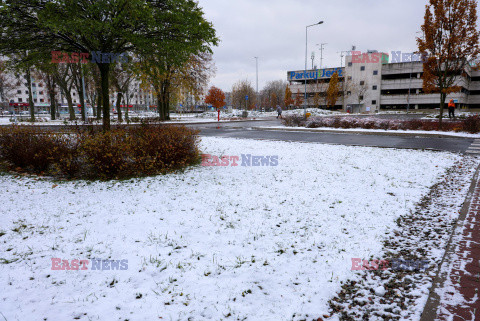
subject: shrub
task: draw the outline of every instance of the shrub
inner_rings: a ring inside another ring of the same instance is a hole
[[[82,165],[82,156],[80,151],[82,140],[83,135],[55,135],[55,143],[52,152],[53,164],[52,173],[55,174],[64,175],[68,177],[74,177],[78,175],[81,169]]]
[[[414,119],[412,120],[408,120],[404,121],[405,126],[407,130],[419,130],[421,129],[423,124],[421,120]]]
[[[181,126],[167,126],[147,127],[143,126],[141,127],[132,129],[128,131],[129,137],[135,137],[137,141],[132,146],[132,156],[135,160],[136,171],[150,174],[158,172],[165,172],[183,167],[196,161],[199,157],[198,142],[197,131]]]
[[[329,119],[325,117],[310,117],[306,123],[304,127],[311,128],[328,127],[328,121]]]
[[[341,128],[341,118],[339,117],[334,117],[332,121],[331,127],[337,128]]]
[[[129,154],[129,149],[131,145],[128,141],[125,131],[121,129],[105,132],[96,133],[85,138],[81,146],[81,151],[84,152],[86,165],[89,166],[88,171],[89,173],[97,175],[103,179],[112,178],[128,170]]]
[[[420,128],[420,129],[426,131],[436,131],[439,129],[439,125],[438,121],[430,121],[426,120],[428,121],[422,121],[421,120],[422,124]],[[444,127],[441,129],[445,130],[446,128]]]
[[[52,152],[55,146],[55,142],[53,134],[43,133],[33,127],[27,126],[20,126],[15,125],[11,126],[0,128],[0,157],[15,167],[17,167],[39,173],[47,170],[53,162],[53,157]]]
[[[380,120],[376,122],[374,127],[375,129],[379,129],[388,130],[390,125],[390,122],[387,120]]]
[[[0,128],[0,160],[6,162],[10,167],[19,168],[37,173],[46,172],[52,175],[98,179],[104,179],[151,175],[180,169],[198,162],[200,153],[198,149],[198,131],[181,126],[160,126],[145,125],[130,129],[115,129],[108,132],[96,132],[92,129],[88,131],[77,131],[71,134],[60,134],[40,131],[27,126],[12,126]]]
[[[475,134],[480,132],[480,117],[479,115],[475,115],[473,116],[469,116],[464,120],[463,121],[463,130],[469,133]]]
[[[288,127],[297,127],[304,126],[305,124],[305,118],[306,117],[295,114],[291,115],[286,115],[282,120],[282,124]]]
[[[367,129],[374,129],[375,127],[375,121],[374,121],[370,119],[367,119],[362,122],[362,128]]]

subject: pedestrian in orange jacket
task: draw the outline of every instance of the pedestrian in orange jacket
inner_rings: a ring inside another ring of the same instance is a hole
[[[451,119],[453,115],[454,120],[455,118],[455,104],[452,98],[448,104],[449,118]]]

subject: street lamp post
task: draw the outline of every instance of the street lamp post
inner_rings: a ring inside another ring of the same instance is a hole
[[[260,57],[254,57],[256,60],[256,97],[257,95],[256,100],[256,110],[258,106],[258,101],[259,97],[258,92],[259,94],[258,89],[258,58]]]
[[[306,35],[305,62],[304,76],[305,82],[304,104],[304,116],[306,119],[306,115],[307,97],[307,79],[306,75],[308,56],[307,58],[308,52],[308,28],[311,27],[318,25],[323,24],[323,21],[321,21],[315,24],[306,26]]]

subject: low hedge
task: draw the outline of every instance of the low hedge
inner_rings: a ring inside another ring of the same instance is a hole
[[[146,125],[133,128],[114,129],[108,132],[90,130],[76,131],[70,134],[63,134],[43,131],[29,126],[14,125],[0,128],[0,160],[7,169],[11,170],[71,178],[102,179],[122,178],[162,174],[181,169],[199,162],[200,154],[198,147],[198,131],[181,126],[150,126]]]
[[[372,129],[395,130],[412,130],[435,131],[444,131],[465,132],[474,134],[480,132],[480,115],[469,116],[464,119],[452,121],[444,120],[440,129],[438,120],[422,120],[418,119],[400,120],[392,120],[375,118],[339,117],[311,117],[306,121],[301,121],[300,117],[294,115],[284,116],[282,121],[285,126],[293,127],[304,126],[308,128],[318,128],[323,127],[351,129],[352,128]]]

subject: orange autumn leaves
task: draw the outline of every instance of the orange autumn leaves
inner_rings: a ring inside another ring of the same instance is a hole
[[[212,86],[209,90],[207,95],[205,99],[205,103],[210,104],[214,107],[214,108],[219,109],[224,106],[225,106],[225,96],[224,92],[220,89],[214,86]]]

